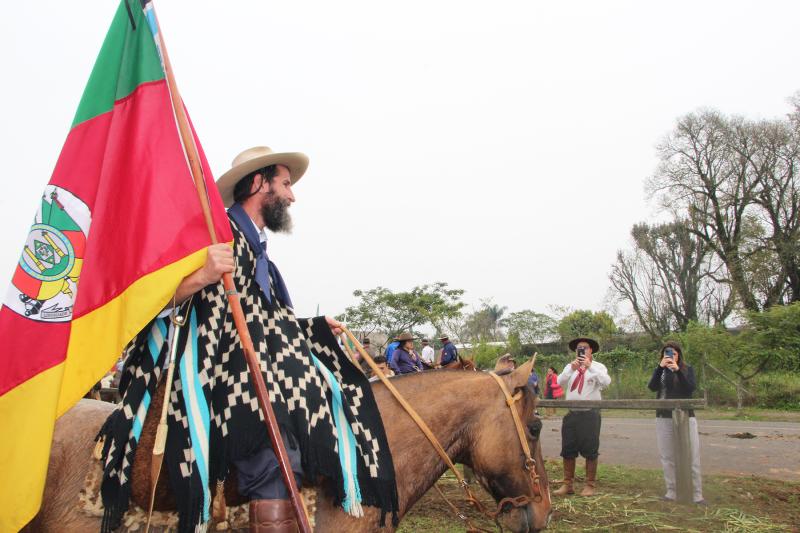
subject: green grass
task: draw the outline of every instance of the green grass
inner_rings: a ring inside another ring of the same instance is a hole
[[[590,498],[575,496],[564,498],[554,497],[552,521],[548,530],[555,532],[577,531],[632,532],[655,531],[764,533],[769,532],[800,532],[800,484],[752,477],[704,476],[704,494],[709,504],[705,507],[662,502],[659,498],[663,490],[663,478],[660,470],[630,468],[622,466],[607,466],[600,464],[598,496]],[[465,528],[446,506],[435,491],[430,490],[401,523],[400,532],[463,532]],[[467,510],[462,493],[451,476],[444,476],[439,483],[446,495],[462,509]],[[548,461],[547,466],[551,481],[561,478],[560,461]],[[476,525],[491,529],[492,523],[468,512]],[[490,501],[489,496],[481,490],[475,490],[485,503]],[[579,466],[577,488],[580,489],[583,471]],[[552,481],[551,488],[555,489],[559,485]]]

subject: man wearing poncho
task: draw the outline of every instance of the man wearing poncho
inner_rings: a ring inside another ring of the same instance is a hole
[[[377,406],[366,378],[339,349],[335,336],[341,325],[329,318],[299,319],[294,316],[288,290],[275,264],[267,257],[266,230],[289,231],[291,224],[288,208],[295,200],[292,187],[307,169],[308,157],[299,153],[276,153],[264,146],[243,151],[217,183],[230,218],[234,236],[233,248],[226,244],[209,246],[206,266],[185,278],[176,291],[176,302],[189,305],[189,320],[179,331],[176,370],[169,401],[168,434],[164,460],[179,513],[181,531],[193,531],[208,523],[212,496],[211,487],[235,474],[239,493],[250,501],[251,531],[296,531],[292,508],[271,447],[220,278],[229,271],[233,276],[275,413],[297,482],[329,479],[338,504],[348,513],[360,517],[362,505],[378,506],[396,522],[397,496],[393,465]],[[100,436],[105,437],[102,496],[106,509],[103,530],[116,528],[129,505],[132,465],[144,418],[162,373],[172,326],[165,311],[134,339],[120,386],[124,401],[104,425]]]

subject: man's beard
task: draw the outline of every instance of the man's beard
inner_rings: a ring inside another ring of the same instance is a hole
[[[288,210],[290,204],[279,199],[272,197],[268,203],[262,206],[261,213],[266,227],[271,231],[277,233],[281,232],[286,233],[290,233],[292,228],[292,223],[291,216]]]

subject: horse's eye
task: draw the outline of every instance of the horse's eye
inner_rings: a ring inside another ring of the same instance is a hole
[[[532,439],[533,440],[537,440],[540,438],[540,434],[543,424],[540,419],[537,418],[532,421],[528,423],[528,430]]]

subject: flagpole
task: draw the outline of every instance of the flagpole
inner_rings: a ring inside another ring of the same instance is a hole
[[[276,417],[264,382],[259,363],[245,319],[238,293],[230,273],[225,273],[222,279],[238,335],[239,335],[246,360],[273,449],[276,455],[284,483],[287,487],[301,533],[312,533],[310,521],[293,473],[288,455],[282,439]],[[200,204],[212,244],[218,243],[209,204],[205,179],[197,148],[194,139],[176,82],[158,21],[155,16],[158,44],[161,52],[170,95],[177,123],[184,149],[196,187]]]

